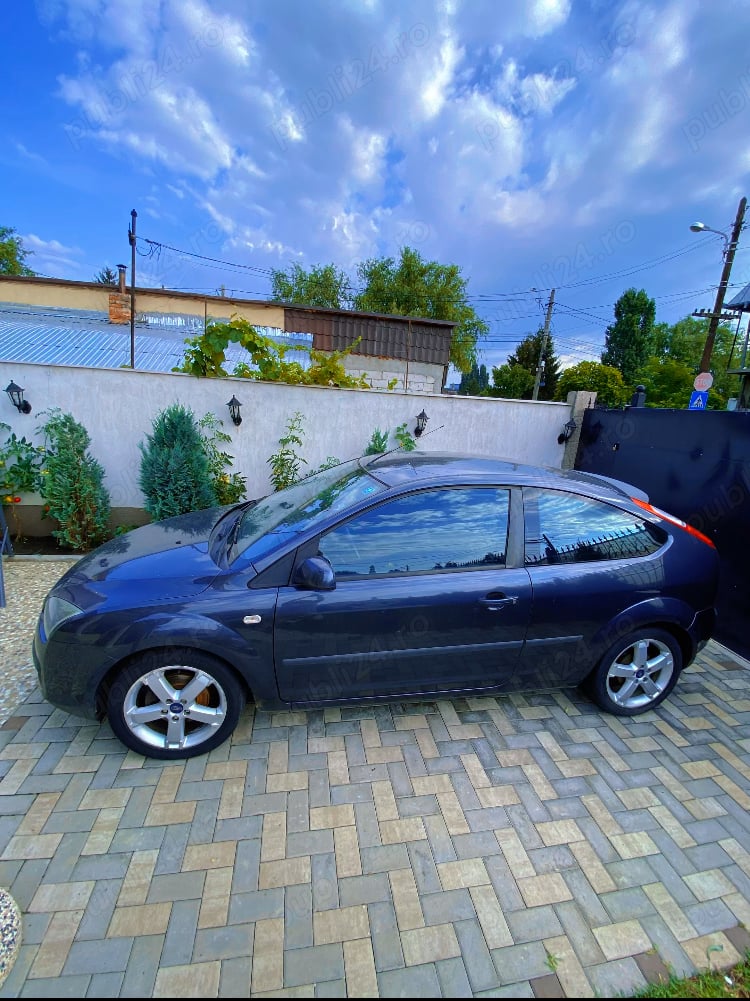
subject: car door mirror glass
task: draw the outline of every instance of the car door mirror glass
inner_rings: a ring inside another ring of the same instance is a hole
[[[329,561],[321,556],[312,556],[304,560],[295,570],[292,580],[293,586],[303,589],[322,591],[333,590],[336,586],[335,573]]]

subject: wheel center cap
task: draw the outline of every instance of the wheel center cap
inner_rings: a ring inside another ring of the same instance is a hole
[[[182,703],[178,701],[175,701],[170,704],[169,708],[171,713],[178,714],[183,712],[184,707]]]
[[[639,669],[636,673],[636,678],[640,680],[641,679],[643,678],[645,674],[645,670],[643,669]]]

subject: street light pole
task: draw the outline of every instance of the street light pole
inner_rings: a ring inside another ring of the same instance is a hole
[[[712,352],[716,335],[722,312],[724,300],[730,277],[735,253],[739,238],[743,225],[747,199],[743,196],[739,203],[736,217],[730,241],[726,243],[726,235],[720,231],[714,230],[701,224],[695,224],[690,228],[697,233],[706,230],[717,233],[723,237],[725,241],[724,264],[713,310],[711,314],[706,340],[700,364],[700,372],[709,372]]]

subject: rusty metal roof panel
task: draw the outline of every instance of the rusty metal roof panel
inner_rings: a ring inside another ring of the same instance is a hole
[[[449,361],[451,335],[455,324],[450,322],[417,318],[386,316],[338,311],[323,312],[301,308],[285,307],[285,329],[289,331],[305,331],[313,334],[313,344],[316,349],[330,352],[345,349],[358,341],[355,353],[367,356],[415,361],[446,366]]]

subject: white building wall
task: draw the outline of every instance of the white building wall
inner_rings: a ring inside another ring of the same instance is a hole
[[[421,362],[406,362],[400,359],[390,359],[352,354],[344,358],[344,368],[354,376],[363,375],[373,389],[388,390],[391,386],[396,390],[403,390],[406,384],[410,393],[440,393],[444,375],[443,366]]]
[[[298,411],[304,415],[305,445],[302,452],[311,470],[333,455],[343,461],[362,454],[375,428],[392,431],[403,422],[413,431],[416,415],[424,410],[429,418],[427,431],[418,442],[422,450],[466,452],[560,467],[565,449],[556,439],[571,413],[570,404],[449,396],[400,391],[343,389],[286,385],[241,379],[199,379],[183,374],[146,373],[127,369],[97,369],[0,362],[0,390],[12,380],[22,387],[34,411],[29,415],[18,414],[4,393],[0,394],[0,419],[19,434],[41,443],[35,429],[44,421],[41,411],[55,406],[71,414],[86,427],[92,439],[91,452],[104,465],[113,508],[141,508],[144,502],[138,484],[140,461],[139,442],[144,440],[158,411],[176,401],[190,407],[198,417],[210,411],[218,415],[233,440],[234,468],[247,477],[248,497],[259,497],[270,491],[268,457],[276,450],[289,418]],[[234,393],[242,404],[242,426],[233,426],[226,404]]]

